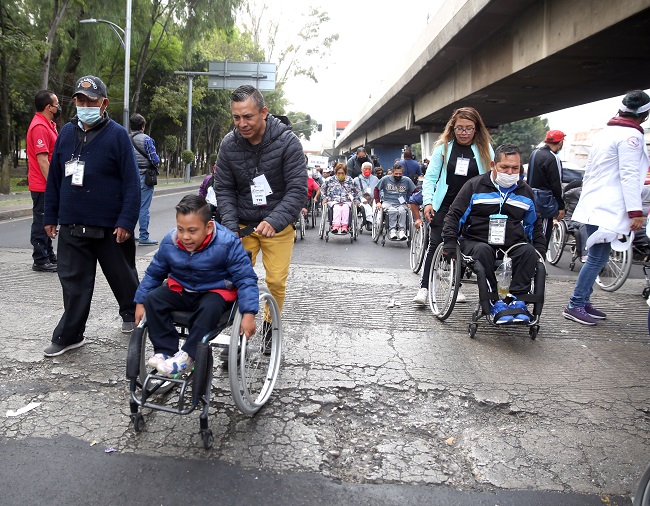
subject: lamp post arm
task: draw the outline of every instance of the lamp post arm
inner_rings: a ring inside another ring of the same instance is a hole
[[[127,48],[123,37],[125,36],[125,30],[118,25],[110,21],[101,19],[89,18],[91,19],[86,19],[78,21],[85,24],[88,23],[104,23],[109,25],[117,36],[123,48],[123,49]]]

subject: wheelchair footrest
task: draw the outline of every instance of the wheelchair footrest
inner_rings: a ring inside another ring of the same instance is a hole
[[[187,414],[193,411],[198,405],[198,399],[195,403],[191,401],[191,395],[187,392],[188,386],[192,384],[192,375],[181,378],[172,378],[152,373],[145,378],[140,395],[133,391],[131,393],[131,399],[140,406],[156,410],[179,414]],[[178,399],[173,403],[162,403],[168,398],[162,396],[158,398],[161,402],[151,402],[151,398],[156,392],[157,388],[165,382],[174,383],[179,388],[178,395]],[[188,403],[188,395],[190,400]]]

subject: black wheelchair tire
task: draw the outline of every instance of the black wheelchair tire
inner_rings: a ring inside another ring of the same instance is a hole
[[[132,332],[128,347],[126,375],[128,379],[136,379],[140,374],[140,367],[142,347],[142,342],[144,331],[144,327],[136,327]]]
[[[210,360],[212,352],[211,347],[206,343],[202,342],[198,344],[195,358],[194,371],[192,375],[192,401],[194,406],[198,405],[201,396],[205,394],[207,384],[210,371],[212,365]]]

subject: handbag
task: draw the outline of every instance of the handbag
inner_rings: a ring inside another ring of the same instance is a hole
[[[144,181],[146,186],[151,187],[157,185],[157,177],[158,173],[157,169],[153,168],[147,168],[145,174],[145,179]]]
[[[535,197],[535,207],[541,218],[552,218],[556,216],[558,212],[558,204],[551,190],[539,189],[533,189]]]
[[[544,219],[556,217],[559,207],[551,189],[539,189],[533,188],[536,210],[540,217]],[[534,167],[534,160],[538,150],[535,150],[532,154],[528,169],[528,181],[532,182],[532,175]]]

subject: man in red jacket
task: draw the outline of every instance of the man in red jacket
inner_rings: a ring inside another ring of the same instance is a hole
[[[57,272],[56,257],[52,244],[52,240],[47,234],[44,228],[44,197],[50,162],[58,134],[56,124],[54,120],[60,116],[61,110],[57,96],[49,90],[40,90],[35,97],[35,106],[36,112],[27,131],[26,142],[26,148],[28,160],[28,184],[33,203],[33,220],[30,240],[33,247],[33,270],[41,272]]]

